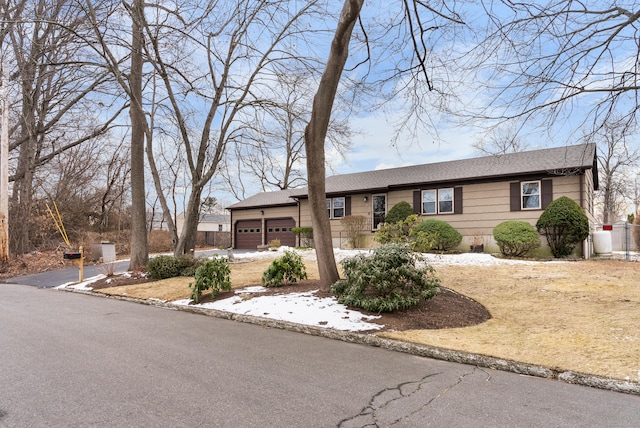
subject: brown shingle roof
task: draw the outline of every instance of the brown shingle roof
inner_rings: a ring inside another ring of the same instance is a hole
[[[596,144],[583,144],[577,145],[468,159],[411,166],[331,176],[326,179],[326,193],[333,194],[368,191],[440,182],[450,182],[474,180],[540,173],[564,173],[576,170],[584,170],[592,168],[596,154]],[[278,205],[286,198],[292,203],[291,197],[307,197],[307,188],[301,188],[275,192],[261,193],[229,207],[230,209]]]

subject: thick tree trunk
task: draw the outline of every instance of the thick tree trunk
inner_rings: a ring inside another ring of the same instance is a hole
[[[307,160],[309,199],[313,232],[320,278],[323,287],[328,287],[339,279],[339,275],[335,261],[329,217],[326,207],[326,194],[325,181],[326,177],[325,158],[325,140],[335,97],[342,72],[348,56],[348,47],[351,37],[352,31],[360,13],[364,0],[345,0],[334,38],[332,42],[329,57],[316,94],[314,98],[310,122],[305,131],[305,143]]]
[[[146,208],[144,170],[144,163],[145,153],[144,148],[146,119],[142,105],[142,78],[143,64],[142,51],[143,37],[141,21],[144,11],[143,0],[135,0],[132,7],[132,37],[131,70],[129,78],[131,91],[131,105],[130,109],[131,127],[131,195],[132,199],[131,218],[131,256],[129,270],[134,270],[146,266],[148,259],[148,247],[146,221]]]
[[[193,185],[191,194],[184,213],[184,221],[178,242],[174,250],[174,255],[177,257],[184,254],[189,254],[191,250],[195,250],[197,234],[197,227],[199,222],[200,208],[200,201],[202,192],[202,188],[199,188]]]

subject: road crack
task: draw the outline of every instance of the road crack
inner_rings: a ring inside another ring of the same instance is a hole
[[[489,381],[491,377],[488,372],[475,366],[471,371],[462,374],[452,383],[443,388],[425,402],[419,405],[414,407],[406,413],[393,419],[385,418],[381,414],[392,406],[403,400],[409,400],[414,399],[416,394],[424,390],[426,386],[431,385],[433,378],[443,374],[439,373],[429,374],[417,381],[404,382],[394,387],[385,388],[373,395],[367,406],[363,407],[358,414],[340,421],[337,426],[341,428],[349,428],[353,427],[368,428],[377,428],[393,426],[414,415],[423,411],[444,395],[461,384],[466,377],[473,375],[480,371],[487,375],[486,381]]]

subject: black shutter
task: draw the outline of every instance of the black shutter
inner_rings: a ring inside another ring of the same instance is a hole
[[[520,182],[510,182],[510,211],[521,211],[521,189]]]
[[[541,201],[541,205],[542,209],[546,209],[553,199],[552,179],[546,179],[541,181],[541,197],[542,195]]]
[[[461,214],[463,213],[462,192],[462,187],[455,187],[454,190],[454,214]]]
[[[350,196],[346,196],[345,199],[345,216],[350,216],[351,214],[351,198]]]
[[[422,201],[421,191],[418,190],[413,192],[413,207],[414,213],[419,215],[423,212],[422,211],[421,207]]]

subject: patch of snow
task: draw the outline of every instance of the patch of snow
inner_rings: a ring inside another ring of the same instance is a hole
[[[294,323],[346,331],[378,330],[384,326],[366,321],[380,317],[374,316],[368,316],[353,310],[349,310],[346,306],[339,304],[335,298],[319,298],[312,292],[292,293],[278,295],[260,296],[247,299],[237,296],[212,302],[200,304],[192,306],[208,309],[214,309],[234,313],[286,321]],[[177,305],[188,305],[192,300],[187,299],[171,302]],[[235,293],[243,293],[246,289],[241,289]]]
[[[58,289],[62,289],[66,288],[85,291],[90,291],[94,288],[88,286],[97,281],[106,277],[104,274],[100,274],[93,277],[88,278],[81,282],[71,282],[60,285],[54,288]]]

